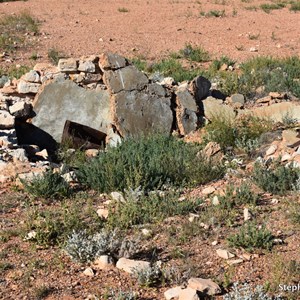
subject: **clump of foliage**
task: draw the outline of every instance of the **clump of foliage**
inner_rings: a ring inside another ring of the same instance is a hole
[[[254,150],[259,146],[258,139],[262,134],[272,129],[272,123],[271,121],[251,116],[246,116],[233,121],[230,117],[224,115],[216,115],[212,117],[211,122],[205,127],[206,133],[204,137],[205,142],[213,141],[219,144],[224,152],[228,148],[237,148],[250,152]]]
[[[156,263],[148,268],[136,269],[134,269],[133,274],[133,275],[137,280],[140,286],[147,287],[154,287],[159,285],[163,280],[163,273],[161,270],[160,266]]]
[[[225,295],[223,297],[224,300],[251,300],[249,299],[258,300],[281,300],[283,299],[279,296],[273,297],[268,296],[264,290],[263,286],[258,285],[254,288],[253,288],[247,283],[243,283],[245,284],[241,285],[237,282],[235,282],[232,287],[232,291]]]
[[[60,59],[66,57],[65,54],[55,48],[50,48],[48,51],[47,56],[48,54],[48,58],[53,65],[57,65]]]
[[[184,68],[181,63],[177,60],[173,58],[167,58],[169,59],[164,59],[156,63],[152,66],[152,71],[154,72],[158,72],[165,76],[166,77],[173,77],[175,81],[180,82],[187,80],[191,80],[197,76],[199,75],[200,71],[196,69],[192,69],[194,70]]]
[[[159,222],[168,217],[179,215],[185,215],[190,212],[194,212],[202,201],[201,200],[193,201],[189,200],[183,201],[178,201],[178,193],[170,192],[162,192],[163,196],[158,193],[160,192],[153,192],[146,196],[141,196],[138,200],[130,198],[125,201],[124,203],[120,202],[113,203],[111,207],[111,212],[108,218],[108,224],[113,227],[124,228],[128,228],[134,225]]]
[[[202,184],[221,177],[224,173],[224,168],[221,164],[217,164],[197,154],[200,150],[198,145],[192,144],[188,144],[172,136],[156,135],[145,136],[135,140],[131,138],[125,141],[117,147],[109,149],[87,163],[80,166],[77,175],[80,182],[88,187],[92,188],[101,192],[122,191],[125,189],[135,189],[139,187],[143,190],[147,191],[159,188],[165,184],[171,184],[176,186]]]
[[[255,164],[253,172],[253,179],[256,184],[266,192],[270,192],[276,194],[284,194],[293,189],[298,182],[299,178],[300,172],[299,168],[293,166],[293,164],[289,164],[288,166],[281,165],[279,161],[276,161],[269,166],[258,163]]]
[[[201,47],[194,47],[190,44],[188,44],[184,47],[186,48],[181,49],[179,52],[178,58],[184,58],[191,61],[196,62],[206,62],[210,60],[210,56],[208,52],[204,49]]]
[[[93,235],[89,235],[86,231],[74,232],[72,234],[67,241],[65,248],[66,251],[73,260],[80,262],[91,262],[96,258],[102,255],[109,255],[115,257],[125,256],[129,257],[134,254],[137,250],[137,246],[135,242],[124,239],[118,230],[108,231],[104,229],[100,232]]]
[[[258,228],[255,222],[249,222],[242,226],[237,234],[232,235],[227,238],[230,246],[236,247],[240,247],[244,248],[250,252],[252,252],[256,249],[262,249],[271,250],[273,243],[273,235],[264,225]]]
[[[291,3],[290,10],[296,12],[300,11],[300,2],[298,1],[292,1]]]
[[[33,18],[29,12],[24,12],[14,15],[6,15],[0,18],[0,50],[3,51],[12,51],[18,48],[26,46],[25,33],[29,33],[38,34],[38,22]]]
[[[275,3],[269,3],[261,4],[260,7],[264,12],[269,13],[273,10],[276,10],[284,8],[286,5],[286,3],[282,2],[279,2]]]
[[[61,175],[60,173],[54,172],[50,169],[41,175],[36,175],[33,179],[28,181],[22,180],[24,186],[24,190],[36,198],[53,199],[60,199],[68,197],[72,195],[72,190],[69,185]]]
[[[34,210],[29,212],[25,222],[25,227],[26,233],[30,232],[34,233],[32,237],[27,237],[25,238],[39,245],[45,246],[61,244],[63,245],[68,236],[74,231],[86,230],[90,234],[91,234],[103,227],[102,221],[96,213],[82,206],[76,199],[72,199],[72,204],[64,204],[60,209],[52,210]]]

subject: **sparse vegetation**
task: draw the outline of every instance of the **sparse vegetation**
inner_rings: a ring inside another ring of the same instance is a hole
[[[275,161],[274,163],[269,166],[267,166],[257,163],[255,164],[253,174],[253,179],[255,183],[265,191],[270,192],[276,194],[285,194],[293,189],[299,180],[300,170],[291,164],[287,166],[281,165],[279,161]]]
[[[281,9],[285,7],[286,5],[286,3],[284,2],[279,2],[275,3],[269,3],[261,4],[260,7],[264,12],[269,13],[273,10]]]
[[[32,180],[22,180],[24,187],[25,191],[31,195],[36,198],[55,199],[59,199],[68,197],[71,195],[72,191],[69,185],[61,175],[60,173],[54,172],[51,170],[47,170],[44,174],[40,175],[36,175]]]
[[[293,1],[291,2],[290,11],[296,12],[300,11],[300,2],[298,1]]]
[[[120,7],[119,9],[118,7],[118,11],[122,13],[126,13],[130,11],[128,9],[124,7]]]
[[[242,226],[237,234],[229,236],[227,239],[230,246],[235,247],[241,247],[245,249],[250,252],[252,252],[258,249],[270,250],[273,246],[273,236],[271,232],[263,225],[259,228],[255,222],[249,222]]]
[[[57,65],[59,61],[59,59],[64,58],[65,56],[65,54],[54,48],[52,48],[48,50],[48,58],[53,65]]]
[[[135,189],[139,187],[147,191],[162,187],[165,183],[177,186],[203,184],[217,178],[220,178],[223,174],[223,168],[221,164],[217,165],[203,157],[195,156],[199,150],[199,146],[191,144],[187,144],[174,137],[170,137],[161,135],[152,135],[147,137],[142,137],[137,140],[131,139],[126,140],[122,144],[115,148],[111,148],[106,152],[102,153],[96,158],[80,167],[77,173],[80,182],[88,187],[95,189],[101,192],[108,192],[117,190],[121,191],[125,189]]]
[[[16,15],[6,15],[0,18],[0,51],[7,51],[11,52],[16,50],[19,48],[23,48],[30,45],[30,40],[25,38],[25,33],[29,33],[36,34],[38,33],[38,23],[36,19],[28,12],[23,12]]]

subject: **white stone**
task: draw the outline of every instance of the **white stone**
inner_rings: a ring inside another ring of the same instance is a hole
[[[77,60],[73,59],[74,58],[71,58],[67,59],[60,59],[58,63],[58,68],[60,72],[76,72],[77,70]]]
[[[245,221],[247,221],[251,219],[251,213],[248,208],[244,208],[243,212],[244,220]]]
[[[92,61],[88,61],[80,60],[79,63],[78,71],[90,73],[95,73],[96,69],[95,65]]]
[[[217,294],[221,292],[221,289],[218,284],[217,284],[210,279],[194,278],[190,278],[188,281],[188,287],[196,290],[200,292],[206,293],[208,295],[213,295]]]
[[[217,249],[217,251],[216,251],[218,256],[225,259],[229,259],[235,257],[235,255],[224,249]]]
[[[176,286],[176,287],[169,289],[164,293],[164,296],[166,300],[177,300],[179,299],[179,295],[182,290],[183,289],[179,286]]]
[[[124,204],[125,200],[122,194],[118,192],[111,192],[110,195],[113,200],[121,202],[123,202]]]
[[[197,292],[196,290],[189,287],[188,288],[181,290],[179,296],[178,300],[198,300],[200,299],[198,295],[197,296]]]
[[[39,83],[40,81],[40,76],[38,72],[34,70],[32,70],[30,71],[24,75],[23,75],[21,79],[22,79],[28,82],[35,83]]]
[[[136,269],[137,271],[145,269],[150,268],[150,262],[145,261],[135,260],[128,259],[123,257],[119,259],[116,265],[117,268],[124,271],[128,273],[133,273]]]
[[[85,269],[83,273],[85,275],[89,277],[93,277],[95,274],[92,268],[89,267]]]
[[[215,246],[218,244],[218,241],[216,240],[212,242],[212,245]]]
[[[266,157],[267,156],[273,155],[276,151],[277,149],[277,145],[272,145],[267,149],[266,153]]]
[[[18,93],[23,94],[27,94],[31,93],[35,94],[38,93],[39,89],[41,86],[41,84],[37,83],[33,83],[27,82],[23,80],[20,80],[17,86],[17,89]]]
[[[239,264],[243,262],[243,259],[237,259],[233,260],[230,260],[226,262],[230,265],[234,265]]]
[[[93,268],[98,269],[105,270],[103,269],[108,269],[114,266],[112,257],[111,257],[107,255],[101,255],[94,260],[93,264]]]
[[[20,148],[18,149],[12,150],[10,153],[10,155],[14,158],[12,159],[16,160],[23,162],[27,162],[28,161],[28,157],[27,157],[25,149]]]
[[[0,129],[9,129],[14,127],[15,121],[15,117],[13,116],[8,112],[4,110],[0,110]]]
[[[212,204],[215,206],[219,205],[220,203],[219,198],[218,200],[218,196],[214,196],[212,200]]]
[[[202,190],[202,194],[205,195],[209,195],[215,192],[215,188],[212,186],[208,186],[210,187],[207,187]]]
[[[104,208],[99,208],[96,213],[97,213],[97,215],[101,218],[107,219],[109,214],[109,210]]]
[[[292,157],[290,154],[286,153],[282,156],[281,161],[281,162],[285,162],[290,160]]]

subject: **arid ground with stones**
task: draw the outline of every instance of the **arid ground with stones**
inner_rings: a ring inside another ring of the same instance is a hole
[[[49,0],[0,0],[0,299],[34,299],[195,300],[204,299],[245,300],[300,299],[300,0],[210,0],[201,1],[171,0],[151,1]]]

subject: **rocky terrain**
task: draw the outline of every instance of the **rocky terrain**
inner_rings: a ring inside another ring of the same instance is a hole
[[[300,299],[300,205],[299,201],[300,179],[300,70],[297,2],[273,2],[266,6],[262,1],[218,2],[162,1],[158,4],[150,2],[119,1],[109,4],[99,1],[60,1],[0,1],[1,22],[0,114],[0,299],[104,299],[126,300],[141,299],[194,299]],[[99,33],[94,40],[87,32]],[[148,43],[154,36],[158,43]],[[262,55],[273,54],[274,58]]]

